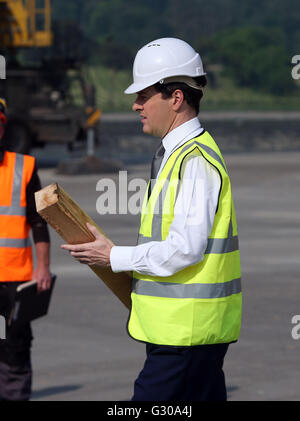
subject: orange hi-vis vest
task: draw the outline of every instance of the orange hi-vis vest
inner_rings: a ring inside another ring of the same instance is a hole
[[[30,226],[27,221],[26,216],[26,208],[27,204],[26,197],[26,188],[32,176],[35,164],[35,158],[27,155],[23,155],[11,152],[5,152],[3,161],[0,164],[0,282],[15,281],[26,281],[31,280],[32,276],[33,266],[32,250],[29,236],[30,232]]]

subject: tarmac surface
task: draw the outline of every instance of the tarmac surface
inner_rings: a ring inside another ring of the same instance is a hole
[[[299,193],[300,175],[300,152],[224,154],[232,182],[238,221],[243,277],[243,320],[240,340],[229,347],[224,366],[229,400],[237,401],[278,400],[300,400],[300,341],[292,338],[292,316],[300,314],[299,244],[300,232],[300,197]],[[106,401],[130,400],[134,381],[143,365],[145,356],[145,346],[131,339],[126,332],[128,311],[87,266],[79,264],[66,252],[59,248],[63,241],[50,227],[52,244],[51,253],[51,270],[58,275],[48,316],[33,322],[34,338],[32,356],[34,372],[32,400],[48,400],[83,401],[87,400]],[[135,245],[139,222],[139,215],[122,214],[103,215],[97,214],[96,203],[101,193],[96,190],[97,182],[103,178],[111,178],[118,181],[118,174],[87,175],[77,176],[56,175],[55,168],[42,168],[39,174],[44,186],[57,181],[118,245]],[[128,165],[128,178],[147,178],[150,170],[150,165]]]

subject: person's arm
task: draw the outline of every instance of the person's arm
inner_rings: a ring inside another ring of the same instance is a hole
[[[96,238],[95,242],[78,245],[63,245],[62,248],[69,250],[72,256],[76,258],[79,262],[91,265],[110,266],[114,272],[129,271],[135,270],[139,273],[157,276],[169,276],[190,265],[197,263],[203,259],[209,235],[212,227],[217,206],[220,187],[220,177],[218,173],[204,158],[197,156],[189,159],[186,163],[184,174],[185,181],[179,191],[174,211],[175,216],[170,228],[168,238],[164,241],[155,241],[131,247],[121,246],[115,246],[97,231],[95,227],[87,226]]]
[[[37,264],[34,270],[33,277],[38,283],[38,291],[41,291],[49,289],[51,285],[50,261],[50,243],[46,242],[37,242],[35,244]]]
[[[33,279],[37,280],[38,287],[38,291],[42,291],[50,288],[51,284],[50,261],[50,239],[47,225],[37,212],[35,204],[34,195],[35,192],[41,189],[41,184],[35,167],[31,179],[28,184],[26,190],[27,208],[26,213],[28,222],[31,226],[36,253],[36,266],[33,273]]]

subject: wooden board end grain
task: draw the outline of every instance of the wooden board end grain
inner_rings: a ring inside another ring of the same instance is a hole
[[[63,188],[56,183],[54,183],[42,189],[35,193],[35,198],[37,211],[56,232],[69,244],[79,244],[94,241],[95,239],[93,235],[88,229],[86,223],[88,222],[93,225],[104,235],[108,238],[106,234],[101,229],[79,206],[67,193]],[[89,266],[96,274],[112,291],[129,310],[131,303],[131,284],[132,274],[129,272],[114,273],[110,268],[102,268],[95,266]]]

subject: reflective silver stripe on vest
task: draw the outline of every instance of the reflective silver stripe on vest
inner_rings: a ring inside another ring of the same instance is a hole
[[[20,154],[16,154],[15,165],[14,172],[13,187],[11,202],[11,206],[0,206],[0,215],[19,216],[26,216],[26,207],[20,207],[21,194],[22,182],[24,162],[24,156]]]
[[[206,299],[227,297],[241,292],[241,277],[227,282],[210,284],[209,283],[185,284],[162,282],[137,280],[134,277],[131,291],[139,295],[143,295],[167,298],[177,298]]]
[[[155,240],[154,238],[150,237],[146,237],[141,234],[138,235],[137,245],[143,244],[147,243],[151,241],[162,241],[160,240]]]
[[[225,171],[226,171],[226,169],[222,160],[218,154],[211,148],[206,145],[201,143],[197,141],[194,142],[201,147],[203,149],[213,158],[218,162],[221,164]]]
[[[152,241],[162,241],[162,237],[161,233],[162,227],[162,222],[163,206],[167,190],[168,184],[168,182],[165,182],[156,201],[152,220]]]
[[[31,245],[31,243],[30,238],[21,239],[7,238],[0,238],[0,247],[15,248],[21,248],[30,247]]]
[[[238,236],[233,236],[235,237],[223,238],[209,238],[205,252],[205,254],[222,254],[229,253],[235,251],[239,249]],[[147,243],[151,241],[160,241],[162,240],[157,240],[153,237],[144,237],[143,235],[139,234],[137,245]]]
[[[237,235],[232,237],[222,239],[218,238],[209,238],[208,240],[207,247],[205,253],[206,254],[218,254],[229,253],[235,251],[239,249],[238,239]]]

